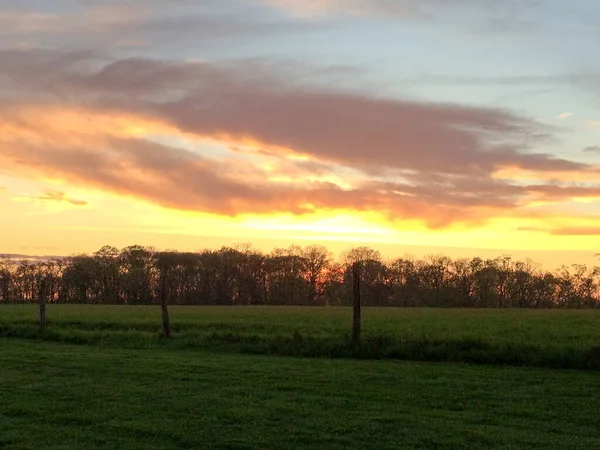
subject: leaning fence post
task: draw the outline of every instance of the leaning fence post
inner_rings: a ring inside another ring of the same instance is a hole
[[[352,267],[353,281],[353,320],[352,337],[354,341],[358,341],[360,339],[361,329],[361,309],[360,286],[360,262],[354,262]]]

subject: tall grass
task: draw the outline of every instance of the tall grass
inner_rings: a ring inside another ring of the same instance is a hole
[[[39,332],[36,321],[36,309],[33,305],[0,306],[0,337],[34,339],[81,344],[137,348],[161,347],[255,354],[339,358],[378,359],[396,359],[584,369],[600,369],[600,311],[480,310],[400,309],[366,308],[363,314],[364,337],[356,344],[350,338],[351,310],[347,308],[260,307],[171,307],[173,339],[162,339],[160,328],[160,312],[157,307],[66,305],[49,305],[48,310],[48,330],[44,333]]]

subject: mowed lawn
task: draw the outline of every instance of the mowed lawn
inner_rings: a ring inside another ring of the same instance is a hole
[[[600,378],[595,372],[456,364],[254,356],[165,349],[123,349],[0,338],[0,447],[14,449],[165,449],[170,448],[229,449],[291,449],[494,448],[585,449],[600,448]]]
[[[357,358],[468,362],[562,368],[600,369],[600,310],[529,310],[365,308],[363,312],[363,342],[358,346],[349,346],[352,308],[266,307],[169,307],[174,338],[167,343],[160,339],[160,307],[153,306],[48,305],[49,325],[45,340],[133,348],[149,348],[164,347],[240,353],[301,356],[352,357]],[[0,305],[0,337],[37,338],[37,309],[35,305]]]

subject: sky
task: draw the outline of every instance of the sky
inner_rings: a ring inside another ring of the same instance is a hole
[[[294,244],[324,244],[334,252],[366,244],[389,256],[443,254],[454,257],[509,254],[551,265],[597,262],[600,244],[600,60],[595,56],[600,38],[600,3],[594,0],[240,0],[54,0],[6,0],[0,3],[0,253],[65,255],[96,250],[105,244],[120,247],[134,244],[189,251],[247,242],[262,250]]]

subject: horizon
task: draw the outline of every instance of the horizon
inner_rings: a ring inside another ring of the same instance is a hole
[[[453,258],[511,254],[516,260],[530,259],[550,270],[570,264],[597,265],[600,240],[600,61],[590,58],[600,37],[600,5],[590,0],[523,2],[408,0],[271,0],[141,1],[26,0],[0,8],[0,249],[7,254],[90,254],[107,243],[119,248],[135,244],[187,252],[245,242],[264,252],[293,245],[323,244],[336,255],[352,247],[368,246],[388,257],[443,255]]]
[[[364,246],[379,252],[384,261],[406,258],[422,259],[438,256],[448,257],[454,260],[479,258],[486,260],[509,256],[515,262],[519,261],[523,262],[530,261],[544,271],[555,271],[564,266],[569,267],[579,264],[584,265],[590,268],[600,267],[600,254],[593,254],[589,252],[573,253],[574,252],[548,251],[529,252],[525,251],[507,252],[500,249],[475,249],[452,247],[440,247],[389,245],[369,245]],[[345,252],[361,246],[354,243],[339,243],[333,247],[326,242],[305,244],[300,242],[287,245],[287,241],[281,241],[279,245],[266,246],[269,240],[265,240],[262,246],[247,242],[232,240],[216,245],[183,250],[174,248],[145,245],[139,243],[130,245],[141,245],[146,248],[150,248],[158,252],[167,251],[198,253],[206,251],[217,251],[223,248],[233,248],[246,249],[268,255],[278,249],[287,249],[293,246],[304,248],[311,245],[319,245],[325,247],[331,254],[333,260],[342,260]],[[64,259],[79,255],[86,255],[91,256],[103,246],[87,251],[73,252],[68,254],[16,253],[0,252],[0,260],[26,260],[39,261],[55,259]],[[571,261],[564,257],[566,253],[574,259]],[[129,246],[119,247],[118,251]]]

